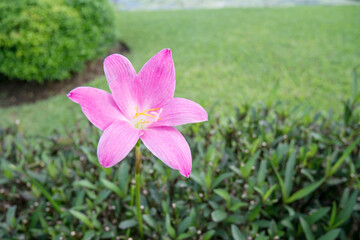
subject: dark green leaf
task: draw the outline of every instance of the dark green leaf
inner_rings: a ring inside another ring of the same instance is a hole
[[[294,170],[296,163],[296,151],[293,151],[287,162],[286,167],[285,174],[284,185],[286,190],[286,194],[288,197],[291,193],[292,187],[293,182]]]
[[[98,188],[88,180],[86,179],[82,179],[84,180],[75,181],[73,184],[74,187],[83,187],[95,190]]]
[[[349,146],[346,149],[342,155],[336,162],[331,169],[329,173],[329,176],[326,177],[328,177],[332,176],[338,169],[341,165],[351,153],[355,147],[359,144],[360,140],[360,137],[359,137]]]
[[[146,223],[151,227],[154,229],[158,228],[157,227],[157,224],[155,220],[149,215],[143,215],[143,218]]]
[[[245,236],[241,233],[239,229],[235,225],[231,225],[231,230],[232,236],[234,240],[246,240]]]
[[[334,229],[321,236],[318,240],[335,240],[339,234],[341,230],[342,229]]]
[[[84,238],[83,236],[82,240],[91,240],[95,235],[95,231],[91,230],[86,232],[85,231]]]
[[[230,195],[226,190],[222,189],[215,189],[214,192],[222,198],[227,201],[231,200],[230,199]]]
[[[257,174],[257,182],[258,186],[262,185],[264,182],[266,176],[267,164],[267,160],[262,160],[260,164],[259,170]]]
[[[176,238],[176,234],[175,230],[171,225],[170,218],[169,214],[166,214],[166,229],[169,235],[172,239],[175,239]]]
[[[202,239],[205,240],[210,240],[215,233],[215,231],[213,230],[209,230],[211,231],[207,231],[203,236]]]
[[[127,219],[129,220],[125,220],[121,222],[120,221],[119,228],[123,230],[134,227],[135,226],[138,224],[136,220],[132,219]]]
[[[6,224],[10,227],[14,227],[16,219],[15,218],[16,206],[13,206],[9,208],[6,213]]]
[[[182,233],[186,231],[190,225],[191,223],[191,217],[189,216],[187,217],[181,222],[180,223],[177,230],[178,230],[178,233]]]
[[[314,237],[309,225],[308,224],[301,216],[300,218],[300,222],[303,230],[305,234],[307,240],[315,240],[315,237]]]
[[[324,207],[326,208],[321,208],[317,210],[310,215],[305,218],[305,219],[308,223],[310,226],[315,223],[322,218],[328,213],[330,209],[329,207]]]
[[[104,178],[101,178],[100,180],[104,186],[118,195],[122,197],[124,197],[124,196],[120,188],[115,184],[111,182]]]
[[[227,213],[225,211],[221,210],[216,210],[211,213],[211,214],[213,221],[218,222],[220,222],[227,218]]]
[[[297,200],[305,197],[317,189],[324,181],[324,179],[322,179],[318,181],[314,183],[313,183],[306,187],[296,192],[287,199],[286,203],[291,203]]]
[[[88,226],[88,227],[93,228],[93,225],[89,218],[84,214],[78,211],[71,209],[69,212],[75,217]]]
[[[253,209],[252,209],[250,213],[248,218],[250,222],[256,219],[258,216],[260,212],[261,208],[261,204],[259,204]]]

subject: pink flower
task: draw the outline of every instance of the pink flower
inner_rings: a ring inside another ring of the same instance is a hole
[[[185,178],[190,176],[192,165],[192,160],[190,148],[182,134],[174,127],[183,124],[207,121],[208,117],[206,112],[198,103],[182,98],[174,98],[175,84],[175,69],[170,49],[164,49],[158,53],[147,62],[137,74],[129,60],[122,55],[114,54],[107,57],[104,62],[104,71],[112,94],[100,89],[89,87],[79,87],[72,90],[68,95],[70,99],[81,106],[82,110],[91,123],[103,131],[98,144],[97,154],[101,165],[106,168],[113,166],[126,157],[140,138],[146,147],[157,157],[170,167],[178,170]]]

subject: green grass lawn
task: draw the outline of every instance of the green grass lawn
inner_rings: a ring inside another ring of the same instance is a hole
[[[267,101],[271,96],[271,89],[278,85],[275,98],[292,105],[300,103],[311,107],[313,112],[326,111],[331,108],[339,114],[342,106],[340,101],[350,95],[352,81],[351,70],[360,63],[360,7],[347,6],[345,7],[306,7],[255,9],[238,9],[138,12],[119,12],[120,22],[119,34],[122,40],[129,45],[131,52],[127,57],[131,60],[137,70],[152,56],[158,51],[164,48],[172,48],[176,69],[177,85],[176,96],[188,98],[198,102],[208,109],[219,100],[217,110],[225,114],[234,107],[246,102]],[[81,114],[79,106],[73,103],[64,95],[34,104],[0,110],[1,122],[8,123],[17,119],[21,121],[20,126],[26,134],[36,134],[45,135],[56,129],[61,131],[64,127],[70,127],[75,124],[86,124],[85,117]],[[88,85],[107,89],[105,78],[100,78]]]

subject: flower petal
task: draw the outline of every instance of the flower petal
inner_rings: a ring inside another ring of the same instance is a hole
[[[99,162],[102,166],[106,168],[111,167],[119,162],[125,158],[135,145],[139,138],[140,134],[140,130],[133,127],[128,122],[122,121],[116,121],[107,128],[104,132],[99,141],[97,151]]]
[[[174,96],[176,80],[175,79],[175,68],[170,49],[163,49],[154,56],[143,66],[138,75],[138,76],[142,91],[142,97],[143,101],[142,105],[152,108],[156,108],[160,105],[171,99]]]
[[[159,120],[150,126],[176,126],[189,123],[193,123],[200,122],[208,120],[208,116],[206,111],[197,103],[187,99],[181,98],[174,98],[168,103],[162,107],[162,111],[160,115],[160,120]]]
[[[126,117],[130,119],[135,107],[138,106],[138,99],[140,99],[140,94],[141,90],[137,83],[136,78],[136,72],[129,60],[125,57],[119,54],[113,54],[104,59],[104,72],[114,99],[118,106]]]
[[[178,170],[183,176],[188,177],[190,176],[192,165],[192,161],[191,152],[188,144],[185,139],[180,132],[176,129],[172,127],[158,127],[154,128],[150,128],[143,131],[143,135],[140,137],[143,142],[148,149],[157,157],[167,165],[172,168]]]
[[[120,119],[125,119],[120,110],[116,104],[111,94],[103,90],[95,88],[89,87],[79,87],[72,90],[67,96],[74,102],[80,104],[82,110],[91,123],[95,125],[98,129],[104,130],[113,122]]]

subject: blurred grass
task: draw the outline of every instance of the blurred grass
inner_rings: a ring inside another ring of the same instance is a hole
[[[249,9],[196,10],[182,11],[134,12],[118,12],[121,22],[119,33],[121,39],[129,45],[131,52],[128,57],[138,71],[145,62],[158,51],[164,48],[172,48],[176,69],[177,85],[176,96],[188,98],[198,102],[208,109],[219,100],[221,105],[216,109],[224,114],[234,107],[246,102],[267,101],[271,98],[282,100],[291,105],[303,104],[312,108],[313,112],[326,111],[331,108],[339,114],[342,107],[339,101],[351,94],[351,71],[360,61],[360,6],[343,6],[341,7],[312,7]],[[70,101],[63,94],[38,103],[5,109],[0,109],[1,123],[7,123],[20,119],[20,126],[26,134],[46,135],[55,130],[62,131],[63,126],[68,127],[76,123],[82,125],[87,123],[78,106]],[[104,77],[97,79],[89,85],[105,89],[108,88]],[[272,91],[276,85],[276,92]]]

